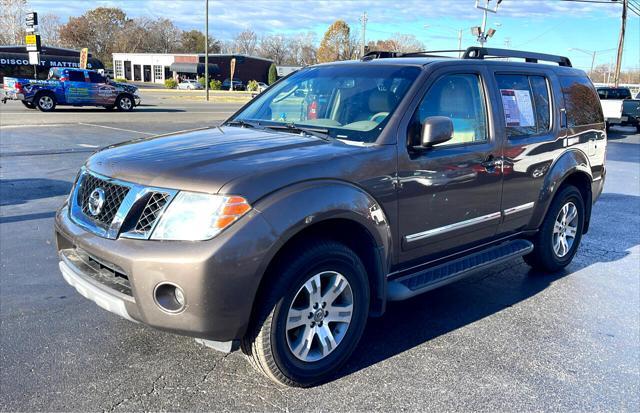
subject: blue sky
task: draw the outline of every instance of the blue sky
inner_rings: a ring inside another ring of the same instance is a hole
[[[393,1],[365,0],[287,0],[237,0],[231,1],[209,0],[209,34],[221,39],[228,39],[241,30],[249,28],[260,34],[315,32],[319,40],[330,23],[339,18],[348,22],[354,30],[360,31],[359,16],[366,10],[368,15],[367,40],[385,39],[397,32],[413,34],[430,49],[457,48],[456,28],[464,28],[463,47],[475,44],[475,39],[470,35],[469,27],[481,24],[482,12],[474,8],[474,0],[397,0]],[[489,41],[488,46],[504,47],[507,41],[514,48],[569,56],[577,68],[590,69],[591,57],[586,54],[568,49],[605,50],[617,47],[621,8],[620,4],[592,4],[554,0],[503,0],[497,14],[490,14],[488,26],[496,28],[498,33]],[[95,0],[91,1],[59,0],[28,0],[30,7],[41,13],[56,13],[64,21],[70,16],[80,15],[86,10],[100,6],[120,7],[131,17],[169,17],[182,29],[204,29],[204,0]],[[623,68],[640,68],[640,18],[631,13],[628,20]],[[596,64],[609,64],[615,57],[615,50],[598,53]]]

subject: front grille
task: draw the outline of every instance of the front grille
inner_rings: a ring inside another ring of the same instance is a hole
[[[154,227],[164,211],[178,191],[173,189],[147,186],[131,182],[121,181],[115,178],[110,178],[91,173],[86,168],[82,168],[74,188],[69,214],[71,219],[76,223],[96,235],[110,239],[124,238],[141,239],[149,239]],[[93,216],[91,211],[98,213]]]
[[[134,231],[138,233],[146,233],[152,229],[161,212],[167,203],[170,197],[170,194],[159,192],[153,192],[149,198],[136,224]]]
[[[99,178],[90,174],[84,174],[78,196],[78,203],[81,207],[82,211],[86,216],[99,223],[108,227],[111,223],[121,205],[129,190],[128,187],[116,184]],[[93,216],[89,210],[89,198],[91,194],[96,188],[100,188],[104,191],[105,197],[104,205],[97,216]]]

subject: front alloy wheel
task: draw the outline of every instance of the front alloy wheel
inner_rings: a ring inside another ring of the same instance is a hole
[[[133,99],[128,95],[123,95],[118,98],[118,99],[116,103],[117,108],[122,111],[130,111],[132,110],[134,106]]]
[[[313,362],[323,359],[340,345],[350,325],[353,308],[353,295],[351,287],[345,277],[334,271],[325,271],[312,276],[297,293],[288,311],[286,328],[287,332],[287,342],[289,349],[295,357],[304,362]]]
[[[366,271],[357,253],[339,242],[318,240],[291,251],[271,273],[260,297],[256,316],[246,336],[242,341],[242,349],[256,369],[277,383],[292,386],[310,386],[327,380],[337,371],[353,352],[363,332],[368,315],[369,303],[369,287]]]

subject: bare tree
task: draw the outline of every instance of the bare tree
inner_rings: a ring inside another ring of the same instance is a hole
[[[55,14],[51,13],[47,13],[39,18],[39,23],[38,28],[42,39],[42,43],[47,46],[59,47],[62,46],[60,35],[60,29],[62,25],[59,16]]]
[[[0,0],[0,44],[5,45],[16,45],[23,44],[25,32],[24,25],[24,19],[26,7],[26,0]]]
[[[150,28],[153,23],[154,22],[144,16],[140,18],[132,19],[126,19],[120,32],[116,34],[113,40],[112,48],[114,52],[144,52],[153,51],[151,45],[154,42],[150,35]]]
[[[399,52],[404,53],[417,52],[415,51],[425,50],[425,45],[417,39],[414,35],[395,33],[391,38],[384,40],[378,40],[374,42],[372,41],[368,42],[368,47],[370,50]]]
[[[391,40],[396,44],[396,48],[398,52],[407,53],[425,50],[426,46],[422,42],[417,39],[415,35],[409,34],[395,33]]]
[[[235,41],[231,40],[223,40],[225,41],[220,41],[220,53],[227,54],[236,54],[237,52]]]
[[[234,39],[234,48],[236,53],[241,54],[247,55],[251,56],[256,54],[257,48],[257,36],[255,32],[251,30],[244,30],[237,35]]]
[[[119,36],[127,26],[129,20],[121,9],[114,8],[99,7],[85,12],[82,16],[76,17],[70,17],[67,23],[61,28],[60,33],[62,42],[67,45],[78,48],[88,47],[90,52],[99,59],[104,62],[110,62],[115,44],[114,39]]]
[[[181,31],[171,20],[164,18],[160,18],[150,22],[147,26],[148,43],[147,47],[151,52],[170,53],[178,49],[181,41]]]
[[[317,62],[317,55],[316,38],[314,32],[309,32],[307,33],[300,33],[292,36],[287,39],[287,45],[289,49],[289,55],[287,59],[288,64],[304,66],[313,64]]]
[[[261,39],[259,47],[259,54],[263,57],[271,59],[277,64],[283,64],[287,60],[289,52],[286,39],[284,35],[269,35],[271,36],[266,36]]]

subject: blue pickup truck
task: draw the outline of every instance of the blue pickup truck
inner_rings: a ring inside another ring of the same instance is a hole
[[[57,105],[88,106],[102,106],[109,110],[116,108],[122,111],[129,111],[140,104],[140,98],[137,94],[137,87],[131,85],[110,81],[96,71],[80,69],[60,68],[51,68],[46,80],[4,77],[4,91],[3,104],[8,100],[20,100],[27,108],[40,110],[44,112],[53,111]]]

